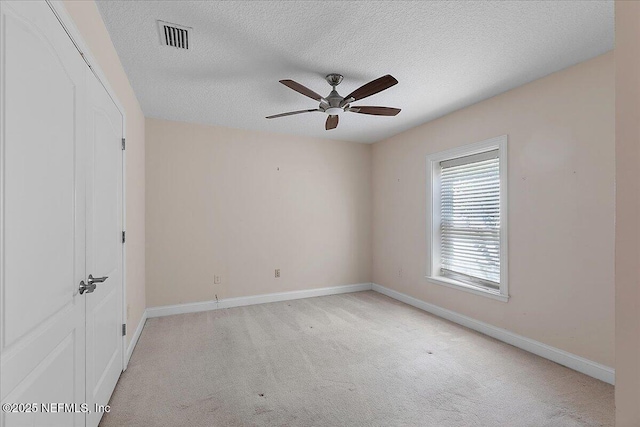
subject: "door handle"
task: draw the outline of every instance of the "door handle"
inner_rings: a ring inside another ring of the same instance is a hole
[[[79,288],[79,292],[81,295],[86,292],[87,293],[91,293],[95,291],[96,285],[91,283],[87,284],[86,285],[84,281],[81,281],[80,284]]]
[[[79,292],[81,295],[85,293],[91,293],[95,291],[97,285],[95,284],[100,283],[101,283],[107,280],[108,276],[101,277],[99,278],[94,278],[90,273],[86,285],[84,281],[80,281]]]
[[[95,278],[90,274],[88,277],[88,285],[94,285],[94,289],[96,283],[102,283],[108,279],[108,276],[101,277],[99,278]]]

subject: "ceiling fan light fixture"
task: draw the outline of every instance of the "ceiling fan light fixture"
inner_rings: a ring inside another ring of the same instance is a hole
[[[325,110],[325,112],[326,114],[331,115],[341,115],[342,112],[344,112],[342,108],[336,107],[330,107]]]

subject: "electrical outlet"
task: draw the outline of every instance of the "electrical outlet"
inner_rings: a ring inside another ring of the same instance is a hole
[[[275,278],[280,278],[280,269],[275,269]]]
[[[221,276],[215,275],[214,276],[214,284],[220,284],[221,282]]]

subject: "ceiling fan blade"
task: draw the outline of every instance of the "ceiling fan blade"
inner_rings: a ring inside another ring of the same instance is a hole
[[[351,98],[354,100],[359,100],[377,93],[387,89],[393,86],[399,82],[396,79],[390,75],[385,75],[362,86],[351,93],[344,98],[345,100]]]
[[[287,79],[285,80],[280,80],[279,82],[290,88],[295,91],[317,101],[320,101],[324,98],[320,95],[308,88],[292,80]]]
[[[326,120],[325,129],[328,130],[334,129],[338,126],[339,116],[337,115],[329,115]]]
[[[281,117],[293,115],[304,113],[318,111],[322,111],[318,109],[309,109],[307,110],[300,110],[291,112],[283,113],[265,117],[268,119],[278,118]]]
[[[394,116],[398,114],[401,110],[401,109],[389,107],[367,106],[352,106],[347,111],[363,114],[383,116]]]

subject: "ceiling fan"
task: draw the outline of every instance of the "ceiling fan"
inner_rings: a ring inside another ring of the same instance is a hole
[[[310,98],[320,102],[319,107],[314,109],[301,110],[274,115],[265,118],[270,119],[299,114],[311,112],[325,112],[328,116],[325,125],[326,130],[334,129],[338,126],[339,116],[344,112],[351,112],[363,114],[385,116],[396,116],[401,110],[397,108],[373,106],[352,106],[351,103],[362,99],[387,89],[398,83],[396,79],[390,75],[386,75],[370,82],[358,88],[345,97],[340,96],[335,89],[343,81],[343,75],[332,73],[325,77],[327,82],[332,86],[332,90],[328,96],[324,97],[304,86],[292,80],[280,80],[280,83]]]

